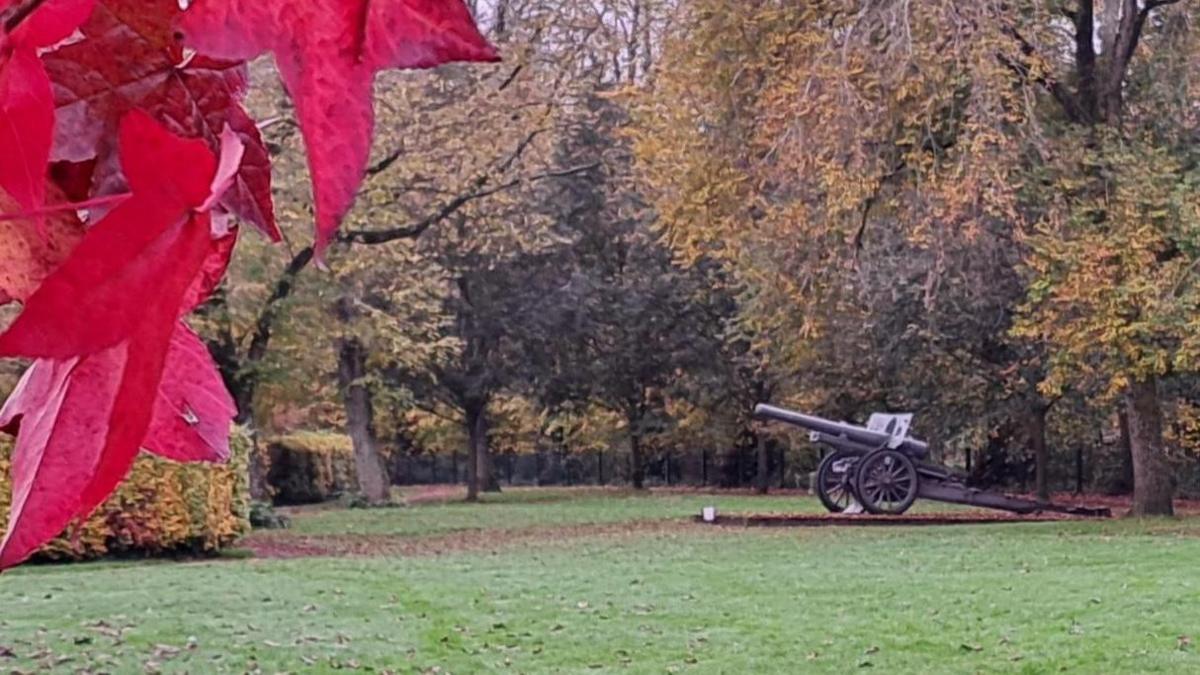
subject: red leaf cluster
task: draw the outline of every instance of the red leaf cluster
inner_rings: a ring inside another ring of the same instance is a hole
[[[22,301],[22,312],[0,337],[0,355],[35,360],[0,412],[0,429],[15,434],[12,509],[0,550],[0,570],[19,563],[70,523],[91,513],[125,477],[140,447],[176,461],[223,461],[229,456],[228,435],[236,411],[204,343],[182,320],[219,285],[236,241],[233,217],[279,240],[272,202],[269,156],[254,121],[241,105],[248,86],[246,59],[270,50],[293,98],[308,151],[317,211],[316,249],[323,252],[352,203],[366,166],[373,127],[372,82],[380,68],[427,68],[452,60],[495,60],[461,0],[196,0],[184,11],[176,0],[0,0],[0,303]]]

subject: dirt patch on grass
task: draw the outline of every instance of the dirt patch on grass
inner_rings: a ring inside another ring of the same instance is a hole
[[[595,497],[647,496],[678,493],[697,493],[697,490],[676,490],[672,488],[657,488],[639,491],[631,488],[618,486],[554,486],[546,487],[524,486],[505,486],[502,493],[483,493],[480,500],[484,503],[502,501],[508,503],[547,503]],[[410,505],[464,502],[467,493],[465,487],[460,485],[417,485],[403,487],[403,503]],[[722,491],[710,490],[709,492],[724,494],[738,494],[733,491]]]
[[[521,546],[570,544],[586,539],[618,539],[633,536],[657,535],[683,536],[703,531],[707,528],[682,519],[673,519],[609,524],[590,524],[505,530],[468,530],[440,535],[413,537],[409,536],[352,534],[342,535],[298,535],[286,532],[264,532],[251,534],[240,542],[239,548],[252,552],[255,557],[275,559],[312,557],[432,556],[466,552],[496,553]]]
[[[1048,513],[1021,515],[999,512],[970,511],[966,512],[931,513],[916,513],[900,515],[883,515],[861,514],[850,515],[829,513],[821,514],[741,514],[721,515],[708,525],[746,527],[811,527],[834,526],[923,526],[1057,521],[1089,519],[1063,514]],[[697,516],[695,522],[700,523],[704,522]]]

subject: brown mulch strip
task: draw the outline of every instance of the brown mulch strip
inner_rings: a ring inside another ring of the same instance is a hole
[[[864,514],[849,515],[829,513],[821,514],[750,514],[718,515],[715,521],[706,524],[699,515],[694,518],[695,522],[711,525],[745,527],[805,527],[840,526],[921,526],[1058,521],[1088,519],[1065,514],[1049,513],[1022,515],[1000,512],[972,512],[957,513],[932,513],[906,514],[897,516]]]
[[[440,535],[412,537],[406,536],[355,534],[341,535],[295,535],[285,532],[253,533],[240,542],[238,547],[249,551],[257,558],[283,559],[313,557],[365,557],[386,556],[415,557],[467,552],[494,553],[519,546],[572,543],[585,539],[616,539],[636,535],[675,536],[704,530],[686,520],[669,520],[527,528],[514,530],[469,530]]]

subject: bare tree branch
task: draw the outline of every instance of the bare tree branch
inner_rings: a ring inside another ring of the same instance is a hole
[[[47,0],[25,0],[11,8],[0,16],[4,16],[2,22],[5,34],[10,34],[16,30],[21,23],[25,20],[43,4]]]
[[[460,195],[447,203],[437,212],[414,224],[382,230],[352,230],[341,233],[338,237],[338,241],[350,244],[373,245],[388,243],[400,240],[417,238],[432,226],[444,220],[469,203],[521,185],[551,178],[559,178],[594,170],[601,166],[599,162],[523,177],[474,192]]]
[[[1033,76],[1029,67],[1023,64],[1016,63],[1002,55],[997,55],[998,60],[1007,68],[1024,80],[1038,85],[1045,89],[1059,104],[1068,118],[1073,122],[1078,123],[1082,121],[1083,112],[1079,103],[1065,85],[1044,75]],[[1036,51],[1033,45],[1013,27],[1006,27],[1003,32],[1018,42],[1022,54],[1027,57],[1036,57]]]

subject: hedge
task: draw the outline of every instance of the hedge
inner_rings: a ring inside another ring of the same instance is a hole
[[[112,496],[84,522],[70,529],[35,555],[34,560],[81,560],[112,556],[139,556],[213,553],[230,544],[248,530],[249,496],[246,478],[249,441],[243,434],[234,433],[231,462],[223,465],[173,463],[144,453],[137,459],[129,476]],[[0,436],[0,535],[6,525],[11,495],[9,480],[11,439]]]
[[[271,438],[266,441],[269,464],[267,479],[274,493],[274,503],[282,505],[317,503],[334,499],[343,494],[357,490],[357,477],[351,439],[347,435],[333,433],[306,431]]]

